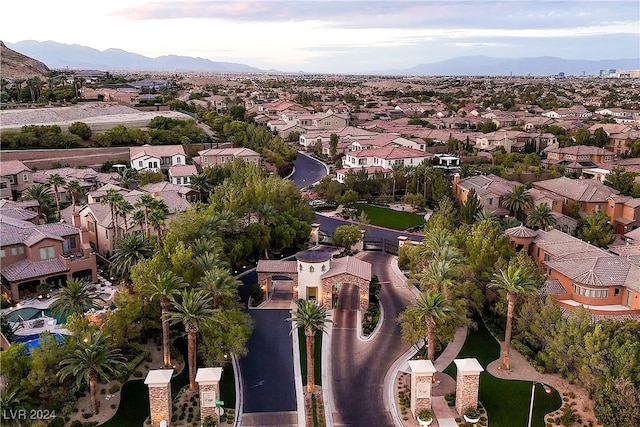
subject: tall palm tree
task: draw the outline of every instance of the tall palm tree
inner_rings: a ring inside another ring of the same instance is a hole
[[[227,269],[217,266],[205,271],[204,275],[200,279],[198,283],[199,287],[207,293],[212,298],[213,308],[229,308],[235,303],[238,296],[238,288],[243,283],[231,275]]]
[[[444,294],[435,290],[428,290],[420,294],[415,305],[409,307],[407,310],[417,316],[424,319],[427,329],[427,356],[428,360],[434,361],[435,357],[436,335],[436,329],[437,323],[445,320],[453,316],[454,312],[451,302]]]
[[[196,370],[196,345],[197,335],[200,329],[200,325],[208,319],[214,312],[211,307],[212,301],[210,297],[202,290],[191,289],[187,291],[183,290],[173,304],[175,311],[170,313],[169,317],[172,323],[182,323],[187,334],[188,340],[188,355],[190,390],[197,390],[197,383],[195,382]]]
[[[125,236],[129,231],[129,223],[127,215],[132,212],[134,208],[132,204],[123,198],[116,202],[115,208],[117,216],[120,216],[123,220],[125,231]]]
[[[491,212],[487,210],[483,209],[482,209],[474,217],[476,222],[480,222],[484,220],[496,220],[496,216]]]
[[[206,174],[198,174],[200,175],[195,175],[191,177],[190,182],[190,186],[193,190],[198,191],[200,201],[205,202],[208,197],[208,193],[209,193],[210,189],[209,183]],[[205,199],[205,194],[207,194],[207,196]]]
[[[128,278],[131,268],[139,261],[143,259],[150,258],[153,254],[153,249],[149,243],[140,232],[132,232],[134,233],[125,234],[122,239],[118,242],[111,260],[111,267],[120,277]]]
[[[164,367],[171,367],[169,331],[169,322],[170,306],[173,299],[186,284],[181,278],[171,271],[164,271],[158,274],[155,281],[148,286],[150,300],[159,299],[162,312],[161,317],[162,325],[163,347],[163,353]]]
[[[79,181],[77,180],[72,180],[67,183],[66,188],[70,195],[71,195],[72,199],[73,212],[75,213],[76,212],[77,200],[78,195],[80,195],[84,193],[84,191]]]
[[[98,393],[97,392],[99,381],[109,381],[112,375],[116,373],[118,368],[124,365],[124,359],[120,353],[120,349],[112,349],[107,342],[107,339],[101,331],[96,331],[89,337],[82,340],[78,340],[74,349],[70,356],[60,362],[61,369],[59,370],[57,375],[61,381],[65,380],[68,376],[73,375],[79,387],[83,382],[89,384],[92,410],[94,414],[98,414],[99,410]]]
[[[39,213],[49,216],[51,213],[52,203],[53,205],[53,199],[49,185],[37,184],[33,184],[24,194],[23,192],[22,198],[26,200],[34,200],[38,201],[39,205]]]
[[[50,307],[53,314],[67,316],[73,313],[83,315],[85,308],[86,308],[103,301],[95,290],[95,288],[86,281],[74,278],[69,280],[66,285],[62,288],[57,300],[52,303]]]
[[[434,259],[419,273],[416,276],[419,282],[420,288],[424,290],[432,290],[440,292],[445,296],[449,294],[449,288],[454,284],[454,280],[457,272],[456,267],[453,262],[445,260]]]
[[[520,219],[521,213],[533,206],[533,199],[524,185],[518,185],[510,192],[505,195],[502,201],[502,206],[508,209],[513,213],[516,218]]]
[[[60,175],[56,173],[49,175],[48,182],[49,186],[53,188],[56,202],[56,207],[57,219],[60,220],[60,198],[59,189],[66,184],[66,180]]]
[[[108,190],[101,202],[103,204],[108,204],[110,208],[111,214],[111,218],[114,228],[114,237],[113,235],[114,242],[114,246],[116,246],[118,241],[119,229],[118,215],[116,213],[116,205],[124,199],[123,195],[113,188]]]
[[[162,243],[162,236],[165,226],[165,222],[167,218],[169,213],[169,209],[163,200],[154,200],[154,202],[149,213],[148,217],[149,225],[153,227],[156,232],[156,235],[158,247],[160,247]]]
[[[494,288],[506,292],[507,304],[508,302],[505,335],[502,369],[506,370],[510,370],[510,344],[512,332],[512,325],[515,305],[519,296],[525,296],[533,294],[537,290],[534,277],[525,269],[511,263],[506,269],[495,273],[494,278],[489,285],[490,288]]]
[[[135,202],[134,206],[141,209],[144,214],[144,223],[146,236],[149,236],[150,232],[149,219],[149,214],[154,204],[155,200],[151,194],[145,193]]]
[[[548,228],[556,225],[556,220],[547,204],[540,204],[530,211],[527,216],[526,223],[528,226],[545,230]]]
[[[286,320],[296,325],[297,328],[304,328],[306,340],[307,378],[307,391],[312,392],[315,385],[314,370],[315,338],[316,331],[325,331],[326,324],[333,322],[328,318],[329,314],[327,308],[318,304],[314,301],[300,299],[298,302],[298,306],[295,311],[291,311],[292,317]]]

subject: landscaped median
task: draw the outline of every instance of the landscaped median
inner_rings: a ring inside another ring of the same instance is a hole
[[[361,216],[361,212],[365,212],[367,218],[370,224],[373,225],[402,231],[417,227],[425,224],[424,216],[410,212],[400,211],[385,207],[372,205],[364,203],[356,203],[352,206],[357,212],[355,215],[354,220]]]

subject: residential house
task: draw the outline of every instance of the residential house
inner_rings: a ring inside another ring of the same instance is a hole
[[[521,184],[517,182],[507,180],[492,174],[472,176],[466,178],[460,179],[459,174],[455,174],[453,182],[453,186],[454,196],[458,202],[462,204],[466,203],[469,192],[472,188],[474,190],[482,208],[498,216],[508,215],[509,211],[502,207],[502,201],[505,195],[512,192],[516,186]]]
[[[156,194],[166,192],[173,192],[178,194],[182,198],[191,203],[197,202],[199,199],[199,192],[190,188],[189,186],[180,185],[164,181],[162,182],[154,183],[150,183],[145,185],[140,188],[140,190],[153,194]]]
[[[581,174],[583,169],[595,168],[597,163],[605,163],[613,161],[615,157],[614,153],[605,149],[593,146],[576,145],[574,146],[559,148],[553,148],[546,151],[548,159],[544,159],[542,163],[546,165],[555,165],[562,166],[574,173]]]
[[[169,168],[168,174],[170,182],[177,185],[188,186],[190,185],[192,176],[198,175],[197,169],[195,165],[177,165]]]
[[[601,249],[570,235],[554,229],[546,231],[540,230],[534,231],[522,226],[506,230],[514,250],[525,250],[540,265],[546,270],[548,279],[541,291],[554,297],[561,308],[570,311],[581,305],[597,319],[608,318],[640,318],[640,266],[623,257]]]
[[[346,168],[336,171],[338,181],[344,183],[347,174],[350,170],[357,172],[362,169],[365,169],[369,177],[381,174],[385,177],[390,177],[394,166],[417,166],[428,158],[425,152],[401,146],[388,145],[384,147],[347,152],[343,159],[343,166]]]
[[[235,148],[224,148],[203,150],[198,152],[199,156],[193,160],[201,168],[218,166],[219,165],[223,165],[235,159],[241,159],[247,162],[252,162],[260,165],[260,155],[255,151],[248,148],[239,147]]]
[[[159,171],[162,169],[168,169],[173,166],[186,164],[186,154],[183,145],[142,145],[144,146],[129,147],[131,167],[139,171],[147,170],[154,171]]]
[[[507,153],[512,152],[512,146],[516,145],[518,141],[518,137],[524,136],[527,137],[528,135],[526,132],[505,130],[499,130],[497,131],[485,134],[476,138],[475,148],[480,151],[494,151],[499,147],[503,147]]]
[[[0,161],[0,176],[6,178],[5,183],[7,183],[7,188],[3,189],[3,194],[10,192],[12,200],[17,200],[22,193],[24,191],[33,185],[33,171],[22,162],[19,160]]]
[[[97,282],[96,258],[80,228],[69,224],[59,223],[43,224],[39,225],[7,215],[4,211],[0,216],[0,246],[2,293],[15,301],[36,296],[40,283],[47,283],[52,286],[63,286],[70,278],[86,278],[93,283]]]

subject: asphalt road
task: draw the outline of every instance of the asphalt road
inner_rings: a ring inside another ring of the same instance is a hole
[[[411,240],[418,241],[423,241],[423,235],[412,234],[378,227],[374,226],[370,226],[370,230],[366,234],[365,238],[370,237],[375,238],[380,237],[397,243],[397,237],[402,235],[407,237]],[[334,231],[338,226],[345,225],[350,225],[354,223],[339,218],[323,216],[316,213],[314,221],[320,224],[320,231],[332,235]]]
[[[327,174],[326,167],[320,162],[302,153],[299,153],[294,163],[295,167],[295,172],[288,178],[294,182],[297,187],[302,189],[318,181]]]
[[[290,315],[289,310],[248,310],[255,323],[253,332],[247,344],[248,355],[240,359],[240,367],[242,376],[244,399],[244,413],[292,411],[297,409],[294,378],[292,341],[289,333],[292,323],[285,321]],[[244,284],[240,289],[241,298],[246,302],[248,298],[248,286],[257,281],[257,276],[254,271],[240,278]]]
[[[334,314],[334,323],[332,333],[332,345],[331,368],[334,411],[334,425],[339,426],[394,426],[384,398],[384,377],[396,359],[409,349],[409,345],[402,343],[400,336],[400,328],[396,320],[398,315],[412,301],[412,294],[392,271],[390,266],[391,256],[380,252],[368,252],[362,258],[372,264],[372,273],[378,275],[381,282],[393,282],[382,286],[380,298],[384,309],[384,320],[378,334],[371,341],[362,341],[357,338],[356,321],[358,302],[358,289],[352,285],[343,285],[340,290],[339,305]]]

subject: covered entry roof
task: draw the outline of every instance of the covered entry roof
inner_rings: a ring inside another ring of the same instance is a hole
[[[267,260],[259,260],[256,269],[256,273],[297,273],[297,261]]]

